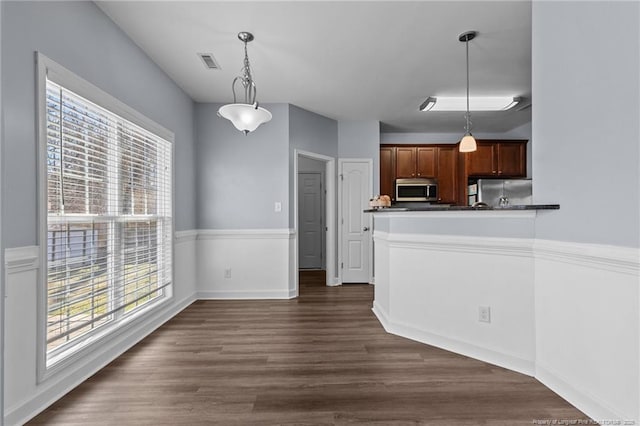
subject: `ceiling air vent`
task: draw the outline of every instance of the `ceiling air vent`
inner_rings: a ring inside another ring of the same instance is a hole
[[[211,69],[217,70],[221,69],[219,65],[213,55],[214,54],[208,53],[198,53],[197,55],[201,58],[206,68]]]

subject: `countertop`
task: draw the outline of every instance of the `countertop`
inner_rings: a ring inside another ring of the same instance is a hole
[[[446,206],[432,205],[421,207],[397,207],[395,206],[379,208],[371,208],[363,211],[367,213],[403,212],[423,212],[436,211],[440,212],[445,211],[506,211],[531,210],[556,210],[560,209],[560,204],[533,204],[531,205],[511,205],[504,207],[482,207],[460,206]]]

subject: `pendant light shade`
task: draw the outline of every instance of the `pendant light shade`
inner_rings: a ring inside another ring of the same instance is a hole
[[[234,98],[234,103],[222,106],[218,111],[218,115],[226,119],[230,120],[235,127],[246,134],[257,129],[258,126],[271,120],[273,115],[264,108],[260,107],[256,99],[257,89],[252,77],[251,72],[247,49],[247,43],[253,40],[254,36],[248,32],[239,32],[238,37],[244,44],[244,50],[245,54],[243,70],[243,75],[235,77],[232,83],[232,90]],[[236,95],[236,85],[239,81],[244,91],[244,103],[238,103]]]
[[[471,126],[469,102],[469,53],[468,42],[477,36],[477,31],[467,31],[459,36],[459,41],[465,43],[466,51],[466,76],[467,80],[466,93],[466,117],[465,134],[460,142],[459,149],[460,152],[472,152],[477,150],[477,144],[475,139],[471,133]]]
[[[477,146],[475,138],[469,133],[464,136],[460,142],[459,148],[459,152],[472,152],[477,150]]]
[[[267,110],[261,107],[243,103],[236,103],[232,104],[228,104],[221,107],[218,112],[220,116],[231,121],[235,128],[242,131],[246,134],[257,129],[258,126],[271,120],[272,114]]]

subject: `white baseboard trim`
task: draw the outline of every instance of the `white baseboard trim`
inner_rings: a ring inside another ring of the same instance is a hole
[[[295,235],[294,229],[285,228],[283,229],[277,228],[275,229],[209,229],[196,231],[198,240],[218,239],[288,239],[292,239]]]
[[[119,335],[109,343],[109,348],[101,351],[94,356],[87,359],[83,366],[56,383],[46,387],[25,401],[13,407],[5,407],[4,420],[5,424],[10,425],[24,424],[56,401],[79,385],[101,369],[135,345],[187,307],[196,300],[192,295],[153,314],[142,323],[135,326],[128,333]]]
[[[633,423],[608,423],[611,424],[638,424],[639,419],[626,418],[618,413],[596,398],[584,392],[577,389],[564,380],[561,376],[538,364],[537,363],[536,368],[535,378],[545,386],[582,411],[588,416],[597,422],[610,421],[636,421]]]
[[[536,239],[534,243],[534,253],[536,258],[555,262],[566,263],[585,267],[638,276],[640,272],[640,250],[636,248],[571,242]]]
[[[194,241],[197,239],[198,235],[198,231],[196,230],[189,230],[185,231],[179,231],[175,232],[174,237],[175,243],[177,244],[185,242]]]
[[[291,299],[296,297],[297,295],[295,290],[281,291],[283,290],[259,290],[253,291],[249,290],[245,291],[235,291],[216,290],[212,291],[200,291],[196,293],[196,300],[237,300],[282,299]]]
[[[374,231],[374,242],[377,244],[382,244],[390,248],[399,248],[442,251],[465,253],[486,254],[492,254],[531,257],[534,240],[527,238],[479,237],[475,236],[465,236],[395,233],[390,233],[383,231]]]
[[[388,314],[374,301],[372,310],[385,330],[390,333],[396,335],[466,356],[524,374],[530,376],[534,376],[535,372],[535,363],[512,355],[499,352],[481,347],[457,340],[434,334],[426,331],[420,330],[408,325],[395,322],[390,320]]]
[[[22,247],[10,248],[5,249],[5,273],[10,274],[29,271],[37,269],[39,266],[39,259],[40,255],[39,250],[39,246],[26,246]]]

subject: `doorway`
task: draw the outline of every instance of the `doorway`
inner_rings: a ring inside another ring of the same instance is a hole
[[[334,158],[315,153],[298,150],[294,150],[293,203],[294,210],[293,214],[295,247],[293,251],[296,261],[291,266],[296,269],[290,271],[294,277],[296,293],[299,294],[299,271],[315,274],[316,281],[322,280],[326,286],[339,285],[337,270],[337,233],[336,218],[337,214],[336,205],[336,171]]]

